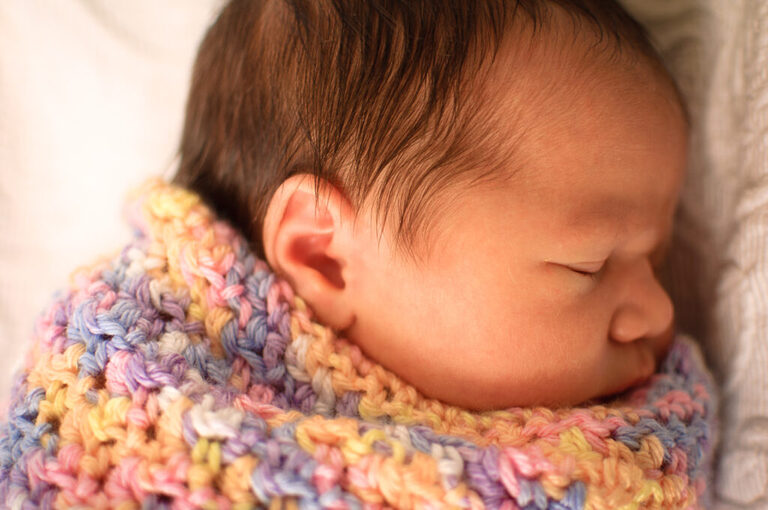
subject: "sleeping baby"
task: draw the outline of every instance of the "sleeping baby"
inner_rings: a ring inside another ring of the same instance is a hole
[[[193,74],[176,176],[171,183],[152,178],[130,194],[124,209],[137,237],[117,254],[79,269],[38,320],[34,342],[0,433],[0,500],[14,508],[568,508],[705,508],[717,435],[715,388],[696,343],[675,329],[673,305],[659,280],[686,167],[688,121],[679,91],[638,23],[614,2],[589,0],[453,2],[234,0],[225,5],[201,44]]]

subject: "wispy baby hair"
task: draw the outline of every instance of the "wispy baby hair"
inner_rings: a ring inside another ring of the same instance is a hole
[[[198,192],[212,207],[246,235],[256,253],[263,257],[262,225],[271,196],[282,182],[295,173],[308,172],[336,186],[357,209],[369,199],[381,229],[390,224],[398,247],[415,256],[417,242],[426,239],[430,221],[447,192],[513,172],[515,140],[500,142],[492,108],[483,105],[481,79],[505,38],[525,28],[533,36],[524,44],[537,45],[562,27],[552,14],[567,14],[574,37],[592,36],[594,53],[612,58],[637,57],[656,63],[660,61],[641,26],[616,3],[606,0],[233,0],[226,4],[202,41],[193,72],[179,154],[180,163],[174,182]]]

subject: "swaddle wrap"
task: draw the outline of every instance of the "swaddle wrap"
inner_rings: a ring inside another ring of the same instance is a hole
[[[696,344],[679,334],[657,373],[650,380],[609,403],[557,409],[536,407],[477,413],[430,400],[314,319],[302,300],[251,251],[245,238],[203,204],[196,194],[152,178],[135,191],[126,203],[126,214],[135,230],[135,239],[115,256],[104,258],[73,273],[70,287],[56,294],[50,307],[40,315],[24,370],[18,375],[5,422],[0,429],[0,501],[12,508],[353,508],[435,508],[574,509],[699,508],[706,504],[717,429],[715,387]]]

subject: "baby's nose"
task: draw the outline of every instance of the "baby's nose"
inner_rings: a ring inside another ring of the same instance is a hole
[[[668,331],[673,319],[674,313],[672,301],[657,279],[650,264],[647,260],[636,263],[626,276],[624,283],[624,296],[613,316],[610,330],[611,338],[617,341],[630,342],[646,337],[654,337]]]

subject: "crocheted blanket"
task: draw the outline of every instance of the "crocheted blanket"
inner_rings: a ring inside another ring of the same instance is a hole
[[[555,409],[537,407],[475,413],[425,398],[399,378],[365,357],[359,349],[316,322],[300,297],[251,252],[244,238],[207,208],[197,195],[152,178],[131,195],[125,206],[136,236],[119,254],[73,272],[70,288],[60,291],[36,323],[35,337],[24,369],[18,374],[6,419],[0,429],[0,501],[13,508],[333,508],[442,508],[575,509],[699,508],[706,505],[711,464],[717,429],[715,388],[695,343],[679,334],[658,372],[644,385],[600,405]]]

